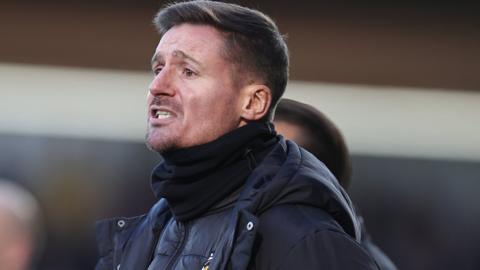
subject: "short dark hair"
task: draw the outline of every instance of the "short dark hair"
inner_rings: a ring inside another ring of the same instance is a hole
[[[208,25],[212,26],[225,34],[226,53],[229,60],[241,70],[235,74],[245,74],[258,77],[271,89],[272,103],[266,116],[270,120],[277,102],[283,94],[287,85],[289,61],[287,46],[274,21],[269,17],[261,12],[234,4],[202,0],[191,1],[174,3],[166,6],[158,12],[154,19],[154,23],[161,36],[173,27],[185,23]]]
[[[351,170],[351,161],[348,149],[342,134],[333,122],[321,112],[312,106],[292,100],[286,99],[281,99],[277,107],[275,114],[275,121],[284,122],[298,127],[303,131],[302,136],[297,143],[315,156],[327,166],[337,179],[343,188],[347,189],[350,182]]]

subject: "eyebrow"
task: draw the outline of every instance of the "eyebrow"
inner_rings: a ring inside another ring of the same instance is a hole
[[[175,58],[179,58],[181,59],[190,61],[197,65],[201,66],[201,63],[197,60],[191,56],[181,50],[175,50],[172,52],[172,56]],[[153,66],[160,61],[158,60],[163,58],[163,56],[158,54],[158,52],[156,52],[153,56],[151,60],[151,66]]]

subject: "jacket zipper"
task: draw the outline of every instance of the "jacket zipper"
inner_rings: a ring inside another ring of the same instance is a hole
[[[155,254],[159,240],[161,236],[161,233],[154,233],[155,237],[156,241],[155,239],[155,244],[152,246],[155,247],[151,249],[149,262],[152,262],[154,260]]]
[[[179,223],[179,224],[183,229],[184,231],[180,240],[180,243],[177,248],[174,254],[171,258],[165,269],[173,269],[174,264],[176,263],[185,245],[186,241],[188,237],[188,232],[189,232],[187,224],[183,225],[183,223]]]

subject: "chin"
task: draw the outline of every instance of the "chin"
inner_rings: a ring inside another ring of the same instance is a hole
[[[147,148],[151,150],[156,152],[161,153],[171,150],[174,148],[173,143],[169,142],[163,138],[162,139],[158,138],[154,135],[147,133],[146,136],[146,144]]]
[[[172,145],[160,144],[153,144],[147,141],[146,144],[148,149],[152,151],[154,151],[161,154],[166,152],[171,151],[176,149],[176,147]]]

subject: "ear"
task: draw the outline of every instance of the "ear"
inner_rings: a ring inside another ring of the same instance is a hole
[[[270,89],[268,86],[259,84],[253,84],[245,87],[244,91],[244,95],[241,114],[241,119],[247,122],[258,120],[262,118],[267,114],[270,107],[272,98]]]

